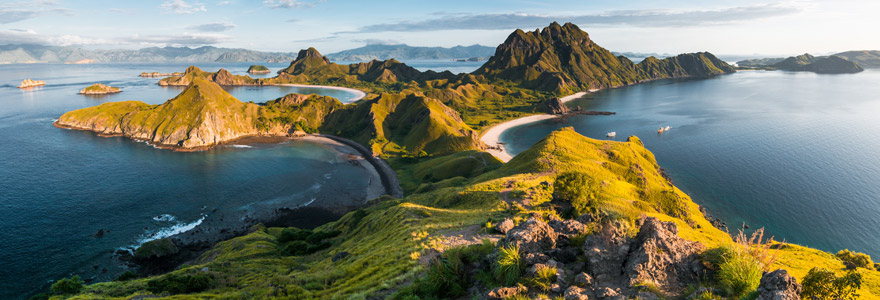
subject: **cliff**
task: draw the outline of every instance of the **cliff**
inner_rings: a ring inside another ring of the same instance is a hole
[[[501,80],[513,82],[527,88],[562,93],[614,87],[638,83],[648,80],[683,77],[708,77],[733,72],[733,68],[708,52],[687,54],[661,60],[651,57],[636,65],[623,56],[616,56],[592,41],[587,33],[571,23],[560,25],[555,22],[549,26],[532,32],[516,30],[496,50],[495,55],[473,74],[485,76],[491,80]]]
[[[93,85],[85,88],[80,91],[79,94],[90,95],[96,95],[109,94],[118,93],[122,91],[117,88],[105,85],[100,83],[97,83]]]

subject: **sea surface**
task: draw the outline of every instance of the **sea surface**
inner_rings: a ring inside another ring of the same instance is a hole
[[[592,138],[605,139],[608,132],[616,132],[616,140],[625,141],[628,136],[638,136],[672,178],[675,184],[715,216],[725,220],[732,232],[738,231],[744,222],[754,229],[763,227],[777,239],[834,252],[845,248],[869,254],[880,260],[880,111],[880,70],[869,70],[858,74],[836,75],[774,71],[745,71],[703,80],[664,80],[594,93],[568,103],[569,107],[616,112],[614,116],[576,116],[562,122],[548,120],[512,128],[500,136],[512,153],[522,152],[554,130],[570,126],[580,133]],[[656,132],[660,126],[670,126],[670,130],[662,134]]]
[[[199,224],[227,216],[249,216],[257,210],[279,207],[295,207],[312,203],[331,205],[344,193],[362,194],[368,184],[364,169],[337,160],[336,151],[319,144],[294,140],[281,144],[227,146],[203,152],[181,153],[156,149],[149,145],[119,137],[103,138],[89,132],[60,129],[51,124],[64,112],[112,101],[138,100],[157,105],[177,95],[183,88],[157,86],[158,78],[139,78],[141,72],[183,72],[188,64],[105,64],[85,65],[35,64],[30,65],[0,65],[0,299],[20,299],[47,289],[51,281],[74,274],[96,281],[111,280],[125,270],[111,255],[114,250],[137,245],[146,241],[189,230]],[[291,93],[317,93],[350,101],[354,95],[344,91],[326,89],[283,87],[235,87],[227,90],[241,101],[265,102]],[[98,82],[121,88],[122,93],[104,96],[85,96],[76,94],[80,89]],[[207,72],[225,68],[236,74],[244,74],[249,64],[195,64]],[[25,78],[47,81],[47,86],[24,90],[15,87]],[[288,64],[268,64],[269,69],[276,70]],[[108,231],[102,238],[93,236],[101,229]]]

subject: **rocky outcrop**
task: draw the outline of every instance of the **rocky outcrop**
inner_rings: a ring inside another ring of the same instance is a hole
[[[100,83],[97,83],[93,85],[85,88],[80,91],[79,94],[88,95],[98,95],[118,93],[122,91],[117,88],[105,85]]]
[[[500,222],[496,225],[494,229],[499,232],[503,234],[505,234],[515,226],[513,222],[510,218],[506,218]]]
[[[540,109],[544,112],[549,114],[558,115],[562,115],[570,112],[570,109],[566,105],[560,98],[553,98],[546,100],[539,105]]]
[[[531,218],[508,231],[505,239],[506,245],[517,245],[522,253],[538,253],[550,250],[556,248],[557,233],[546,223],[535,218]]]
[[[517,286],[515,287],[499,287],[491,290],[488,294],[488,299],[506,299],[517,295],[526,293],[529,290],[523,286]]]
[[[18,87],[19,88],[27,88],[45,85],[46,84],[43,80],[38,80],[24,79]]]
[[[684,240],[678,236],[678,229],[675,223],[669,222],[664,222],[652,217],[645,219],[626,259],[625,272],[629,277],[630,285],[641,283],[651,283],[668,292],[675,292],[684,288],[687,284],[698,282],[699,276],[703,271],[703,266],[699,260],[698,255],[704,248],[700,243]]]
[[[759,294],[756,300],[800,300],[800,294],[802,290],[801,286],[793,276],[789,275],[786,270],[780,269],[769,273],[765,273],[761,279],[757,290]]]

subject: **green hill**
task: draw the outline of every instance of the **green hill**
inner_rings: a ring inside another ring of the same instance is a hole
[[[259,85],[260,82],[245,75],[234,75],[225,69],[221,69],[216,72],[206,72],[194,66],[189,66],[182,75],[169,77],[159,80],[158,84],[164,86],[188,86],[194,82],[196,78],[214,82],[220,85]]]
[[[787,58],[781,62],[771,65],[776,69],[788,71],[806,71],[824,74],[858,73],[865,70],[856,63],[836,56],[816,57],[809,54],[801,55]]]
[[[334,83],[352,83],[358,81],[377,83],[393,83],[398,82],[421,81],[443,78],[452,76],[450,72],[439,73],[431,71],[422,72],[405,64],[393,59],[382,61],[376,60],[348,65],[342,65],[330,62],[328,58],[322,55],[314,47],[300,51],[296,59],[286,68],[278,71],[279,76],[267,82]]]
[[[427,298],[483,298],[495,287],[502,286],[495,270],[505,236],[494,231],[493,226],[506,218],[523,225],[530,216],[548,222],[572,222],[577,214],[568,212],[567,204],[588,211],[595,217],[583,218],[587,240],[624,228],[638,232],[638,225],[646,216],[675,224],[674,236],[694,245],[701,258],[733,243],[727,233],[714,228],[691,199],[665,179],[651,153],[634,137],[625,142],[602,141],[586,138],[567,128],[553,133],[509,163],[495,170],[485,169],[483,174],[470,179],[460,179],[457,184],[410,195],[402,199],[380,199],[335,221],[309,231],[291,229],[255,227],[250,234],[219,243],[187,265],[166,275],[88,285],[75,299],[101,299],[143,297],[162,295],[175,299],[216,298],[282,298],[305,299],[362,298],[422,299]],[[825,267],[842,273],[843,263],[833,255],[795,245],[775,243],[767,253],[778,258],[768,269],[784,268],[800,281],[811,267]],[[560,277],[545,279],[524,270],[510,277],[530,291],[518,293],[521,298],[563,297],[541,287],[565,278],[566,286],[581,272],[593,275],[600,271],[584,267],[585,253],[579,249],[575,259],[554,261]],[[656,284],[647,289],[641,281],[624,285],[620,292],[629,295],[643,291],[671,297],[688,293],[698,287],[719,288],[720,279],[709,276],[683,291]],[[580,173],[589,202],[563,200],[553,190],[568,189],[571,183],[559,175]],[[880,272],[861,268],[857,272],[863,276],[862,299],[875,299],[880,290]],[[669,262],[670,248],[649,252],[656,262]],[[556,247],[560,249],[584,243],[584,236],[574,236]],[[664,269],[641,269],[648,274],[659,276],[679,276]],[[428,166],[435,168],[454,160],[435,158],[441,163]],[[609,279],[600,276],[591,278],[601,284]],[[635,236],[635,232],[623,231],[623,236]],[[662,240],[658,243],[671,243],[675,240]]]
[[[516,30],[497,49],[495,55],[473,74],[483,75],[490,79],[514,82],[526,88],[563,93],[615,87],[637,83],[648,80],[679,77],[708,77],[733,72],[733,68],[709,53],[684,54],[671,58],[661,60],[651,57],[637,65],[623,56],[616,56],[592,41],[587,33],[571,23],[560,25],[555,22],[544,29],[531,32]]]

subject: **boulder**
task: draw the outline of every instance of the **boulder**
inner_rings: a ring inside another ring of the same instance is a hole
[[[651,217],[645,219],[643,224],[631,247],[631,251],[624,269],[629,278],[629,285],[645,282],[653,283],[665,291],[675,292],[681,290],[689,284],[698,282],[700,274],[705,273],[704,268],[699,259],[699,254],[704,247],[701,243],[684,240],[678,236],[678,228],[674,222],[663,222],[656,218]]]
[[[501,232],[499,233],[506,234],[510,229],[514,228],[514,224],[512,220],[509,218],[505,218],[504,220],[500,222],[494,227],[496,231]]]
[[[595,281],[604,285],[612,284],[615,285],[620,285],[624,284],[624,280],[622,270],[631,246],[625,234],[625,230],[618,226],[610,224],[606,224],[595,234],[590,235],[586,238],[582,249],[586,258],[586,266]]]
[[[585,225],[578,221],[574,220],[554,220],[547,223],[560,235],[568,237],[586,232],[587,229]]]
[[[590,300],[591,290],[582,288],[577,286],[571,286],[564,292],[563,297],[566,300]]]
[[[528,254],[523,254],[523,258],[526,265],[530,265],[547,263],[550,259],[551,258],[547,255],[540,253],[526,253]]]
[[[582,272],[575,276],[573,283],[574,285],[582,287],[587,288],[591,287],[593,283],[593,278],[589,274]]]
[[[755,300],[799,300],[802,288],[795,278],[788,274],[786,270],[780,269],[769,273],[765,273],[761,279],[757,290],[759,295]]]
[[[524,286],[519,285],[515,287],[499,287],[491,290],[488,294],[489,299],[504,299],[525,293],[529,290]]]
[[[505,240],[507,245],[517,245],[522,253],[538,253],[550,250],[556,248],[556,241],[558,237],[557,233],[546,223],[536,218],[530,218],[507,232]]]
[[[543,111],[549,114],[560,115],[570,112],[570,110],[560,98],[551,98],[542,102],[541,107]]]

